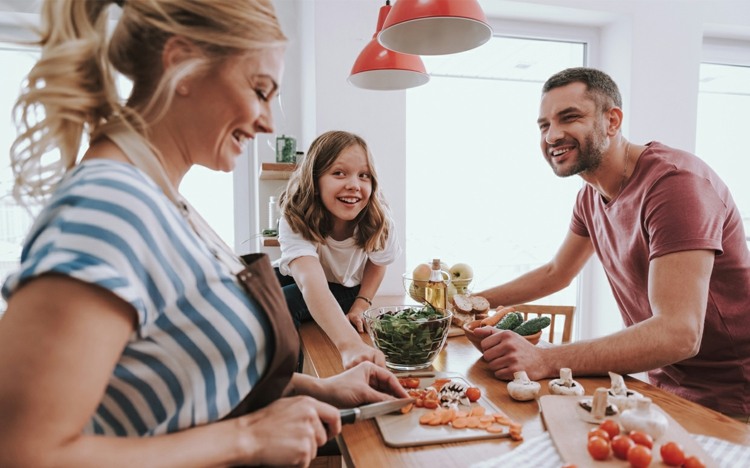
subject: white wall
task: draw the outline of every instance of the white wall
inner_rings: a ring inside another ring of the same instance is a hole
[[[694,150],[697,105],[698,73],[704,31],[711,36],[750,40],[750,1],[738,0],[529,0],[522,2],[499,0],[479,0],[486,14],[502,21],[525,21],[593,26],[600,30],[601,46],[593,58],[592,64],[610,73],[620,85],[623,94],[626,120],[623,131],[630,140],[641,143],[656,140],[689,150]],[[306,87],[298,104],[300,114],[312,118],[304,110],[314,106],[314,123],[306,122],[304,137],[307,145],[318,133],[335,128],[360,133],[370,144],[375,157],[382,185],[393,209],[403,243],[405,223],[404,159],[405,155],[405,91],[383,92],[361,90],[348,84],[346,78],[357,55],[374,33],[379,7],[385,3],[374,0],[276,0],[280,13],[287,11],[290,5],[306,9],[305,17],[300,20],[305,33],[299,39],[314,60],[303,73],[285,78],[285,86],[297,80],[299,86]],[[587,316],[594,310],[615,309],[608,286],[598,266],[594,264],[586,270],[581,312]],[[381,291],[385,294],[401,294],[400,274],[406,269],[403,260],[389,269]],[[592,318],[583,336],[602,332]],[[261,155],[262,160],[271,160],[271,155]],[[440,116],[440,118],[460,118],[460,116]],[[436,113],[440,111],[439,103],[435,103]],[[315,86],[308,86],[312,78]],[[434,157],[452,157],[446,154]]]

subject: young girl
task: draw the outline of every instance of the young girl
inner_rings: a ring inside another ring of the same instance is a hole
[[[344,131],[330,131],[319,136],[311,145],[307,155],[290,180],[281,198],[282,217],[279,223],[279,239],[282,257],[276,262],[276,270],[296,326],[312,317],[322,327],[341,354],[344,367],[348,368],[362,361],[371,361],[384,366],[384,357],[381,352],[365,344],[355,331],[363,332],[363,312],[372,305],[371,301],[384,277],[386,266],[394,261],[400,253],[393,222],[378,189],[377,177],[371,155],[364,140],[358,136]]]

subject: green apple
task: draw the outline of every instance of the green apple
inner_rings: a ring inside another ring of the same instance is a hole
[[[473,278],[473,270],[471,266],[465,263],[457,263],[450,268],[451,282],[459,293],[465,293]]]
[[[412,278],[416,286],[424,288],[426,285],[430,277],[431,269],[430,265],[423,263],[416,266],[412,273]]]

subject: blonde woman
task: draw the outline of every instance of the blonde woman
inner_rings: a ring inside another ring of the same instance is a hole
[[[33,68],[16,107],[20,131],[11,153],[18,200],[47,199],[26,241],[19,271],[9,277],[1,290],[9,305],[0,325],[0,466],[151,466],[308,465],[319,446],[341,430],[338,406],[351,406],[405,395],[392,374],[367,362],[329,380],[295,374],[298,340],[270,262],[260,255],[238,260],[179,194],[180,181],[193,164],[230,172],[246,141],[273,129],[269,102],[279,90],[285,39],[269,0],[117,0],[122,14],[110,39],[106,34],[110,2],[99,0],[47,0],[42,10],[41,59]],[[112,77],[115,69],[134,81],[128,103],[121,106]],[[76,160],[83,132],[88,132],[91,143],[81,161]],[[59,149],[59,159],[50,161],[49,151]]]
[[[299,168],[292,176],[281,198],[282,218],[279,223],[280,258],[276,263],[279,279],[296,326],[313,318],[324,330],[339,350],[345,369],[364,361],[371,361],[382,366],[386,365],[383,353],[364,343],[355,331],[363,332],[363,312],[372,305],[372,299],[381,283],[387,267],[401,252],[394,230],[394,225],[380,193],[374,163],[366,142],[360,136],[344,131],[329,131],[316,138]]]

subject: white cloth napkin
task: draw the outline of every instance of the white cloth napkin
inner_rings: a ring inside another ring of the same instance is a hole
[[[546,432],[524,442],[508,453],[471,465],[472,468],[485,468],[505,466],[520,467],[549,468],[559,468],[563,463],[548,433]],[[708,436],[692,434],[692,436],[711,457],[723,468],[750,467],[750,447],[734,444],[724,440]],[[660,459],[658,453],[653,459]]]

